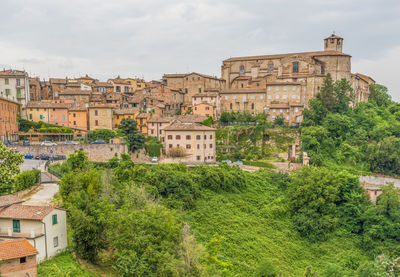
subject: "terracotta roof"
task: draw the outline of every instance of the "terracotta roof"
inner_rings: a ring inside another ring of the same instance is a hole
[[[105,104],[101,104],[95,103],[88,106],[90,107],[87,108],[107,108],[111,109],[115,107],[113,105]]]
[[[171,125],[164,128],[164,131],[215,131],[216,129],[196,123],[181,123],[177,122],[172,124]]]
[[[1,210],[0,213],[0,218],[9,218],[22,219],[39,220],[43,219],[46,215],[50,213],[54,208],[53,206],[34,206],[18,204],[15,204]]]
[[[91,84],[91,85],[95,87],[109,87],[109,88],[113,87],[113,85],[107,82],[104,82],[96,81]]]
[[[220,91],[220,94],[231,94],[244,93],[242,94],[249,93],[265,93],[266,91],[266,89],[255,89],[247,88],[244,88],[240,89],[234,89],[224,90]]]
[[[372,82],[371,81],[375,83],[375,80],[374,80],[370,77],[366,75],[358,73],[355,73],[357,74],[353,74],[357,76],[364,81],[368,83]]]
[[[183,123],[200,123],[206,119],[208,118],[206,116],[196,115],[179,115],[181,116],[177,116],[177,120],[178,120]]]
[[[122,109],[115,109],[113,110],[114,114],[119,115],[130,114],[134,114],[139,111],[139,108],[124,108]]]
[[[167,117],[169,118],[161,117],[154,116],[152,117],[147,121],[150,123],[169,123],[171,122],[176,118],[172,117]]]
[[[130,82],[124,79],[120,78],[117,78],[113,79],[109,79],[108,81],[113,83],[115,84],[119,84],[130,85]]]
[[[12,240],[2,241],[0,243],[0,259],[4,259],[7,260],[24,257],[36,255],[38,254],[38,252],[35,247],[33,247],[25,238],[23,239]]]
[[[190,75],[195,74],[193,75],[198,75],[205,78],[218,80],[222,81],[226,81],[223,79],[221,79],[215,76],[207,75],[208,74],[203,74],[195,72],[191,72],[191,73],[168,74],[164,74],[163,76],[163,80],[165,78],[184,78]]]
[[[147,118],[152,115],[149,113],[141,113],[139,114],[138,114],[136,118]]]
[[[59,103],[43,102],[35,101],[31,101],[27,103],[27,108],[59,108],[68,109],[71,105],[72,104],[66,103]]]
[[[0,76],[27,76],[27,73],[24,71],[16,70],[8,69],[10,70],[6,70],[0,71]]]
[[[0,208],[6,207],[11,205],[13,204],[22,203],[23,201],[23,200],[13,195],[5,195],[0,197]]]
[[[49,81],[50,83],[55,84],[65,84],[67,83],[67,79],[61,78],[50,78]]]
[[[291,53],[283,54],[263,55],[256,56],[240,57],[235,57],[224,60],[223,62],[238,61],[252,60],[256,60],[261,59],[259,60],[270,59],[278,59],[286,57],[295,55],[314,56],[351,56],[349,55],[341,52],[333,51],[316,51],[312,52],[307,52]]]
[[[61,91],[60,90],[59,95],[90,95],[91,93],[91,91],[89,90],[71,89],[66,89]]]

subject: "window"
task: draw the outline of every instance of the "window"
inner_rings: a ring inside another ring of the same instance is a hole
[[[232,111],[232,103],[230,103],[230,108]]]
[[[283,99],[287,99],[287,95],[285,93],[283,96]]]
[[[20,86],[21,82],[20,83],[20,79],[16,79],[16,86]]]
[[[26,257],[22,257],[21,256],[20,261],[21,264],[26,263]]]
[[[296,99],[296,95],[294,94],[292,94],[292,99]]]
[[[200,94],[202,91],[202,89],[200,88],[198,90]]]
[[[209,109],[209,107],[207,107],[204,109],[208,111]]]
[[[292,87],[292,91],[296,91],[296,86],[293,85]]]
[[[187,144],[186,147],[186,149],[191,149],[191,145],[189,144]]]
[[[241,84],[241,88],[244,88],[244,84],[242,82]]]
[[[53,238],[53,242],[54,248],[58,247],[58,236],[57,236]]]
[[[210,144],[209,147],[212,148],[213,148],[213,144]]]
[[[200,77],[198,77],[198,80],[200,80]]]
[[[29,119],[33,120],[32,119],[32,114],[29,114]]]
[[[235,95],[231,98],[236,99],[236,95]]]
[[[154,134],[154,130],[151,130],[151,134]]]
[[[129,87],[127,86],[125,86],[124,89],[125,92],[129,92]]]
[[[76,125],[76,121],[73,121],[73,124]]]
[[[278,91],[279,91],[279,86],[275,86],[275,90]]]
[[[65,115],[62,115],[62,121],[65,121],[66,120]]]
[[[273,72],[274,66],[273,64],[268,64],[268,72],[271,73]]]
[[[120,86],[116,86],[116,92],[121,92],[121,87]]]
[[[73,113],[73,117],[76,117],[76,115],[77,114]]]
[[[251,104],[251,109],[254,109],[254,103]]]
[[[186,87],[185,89],[185,93],[188,93],[188,89]]]
[[[21,98],[21,90],[19,87],[17,90],[17,98]]]
[[[240,67],[240,72],[241,74],[245,73],[245,68],[242,64]]]
[[[276,113],[276,109],[273,109],[273,113]]]
[[[181,138],[181,136],[180,135],[176,135],[176,140],[180,140]]]
[[[43,115],[40,115],[40,119],[43,119]]]
[[[207,138],[207,135],[204,135],[204,140],[208,139]]]
[[[186,135],[186,140],[190,140],[191,138],[191,136],[190,135]]]
[[[98,110],[95,110],[95,116],[98,116]]]
[[[292,72],[294,73],[298,73],[299,71],[299,63],[297,62],[293,62],[292,65]]]
[[[196,140],[200,140],[201,138],[200,134],[199,136],[198,134],[196,137]]]
[[[5,85],[8,85],[9,83],[9,79],[7,77],[5,80]]]
[[[20,220],[13,219],[13,232],[19,233],[20,231]]]
[[[260,97],[261,101],[263,99],[263,95],[261,95]]]
[[[159,134],[161,135],[162,134],[162,130],[159,130]]]
[[[52,217],[52,224],[54,225],[58,223],[57,218],[57,214],[54,214]]]
[[[10,89],[5,89],[5,93],[6,95],[10,95]]]
[[[298,112],[298,108],[296,106],[295,111],[296,112]]]
[[[287,86],[285,84],[283,87],[284,92],[285,91],[287,90]]]
[[[254,94],[253,96],[252,94],[251,99],[253,99],[254,101],[255,97]]]
[[[208,137],[211,139],[214,137],[211,135]]]
[[[199,156],[196,157],[198,161],[199,161],[201,157]]]
[[[98,120],[95,120],[95,126],[98,126]]]
[[[278,110],[281,112],[279,113],[282,113],[282,109]]]
[[[268,91],[271,91],[271,86],[268,86]]]
[[[168,135],[168,139],[172,139],[174,137],[172,135]]]
[[[172,148],[174,146],[171,144],[169,144],[169,148]]]
[[[200,144],[197,144],[197,149],[200,149]]]
[[[279,95],[277,93],[275,96],[275,99],[279,99]]]

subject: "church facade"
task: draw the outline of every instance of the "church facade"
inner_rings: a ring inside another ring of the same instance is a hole
[[[220,91],[221,101],[221,111],[247,111],[254,114],[262,112],[267,113],[269,119],[273,120],[279,116],[283,117],[287,124],[299,124],[302,120],[302,112],[307,105],[309,100],[315,97],[319,92],[327,73],[331,75],[334,81],[345,79],[350,82],[354,90],[356,102],[367,101],[369,94],[369,84],[375,83],[373,79],[365,75],[357,73],[351,74],[351,56],[343,52],[343,38],[333,34],[324,40],[324,51],[255,56],[230,58],[223,61],[221,69],[221,77],[226,81],[225,88]]]

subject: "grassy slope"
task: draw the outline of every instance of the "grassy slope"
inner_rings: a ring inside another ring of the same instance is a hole
[[[90,277],[94,277],[99,276],[87,270],[77,262],[71,253],[66,252],[59,255],[54,258],[44,262],[38,265],[38,277],[57,276],[75,276]]]
[[[304,270],[307,266],[311,265],[313,269],[324,276],[323,272],[329,267],[336,266],[344,268],[346,272],[351,272],[351,266],[356,267],[368,258],[357,248],[358,240],[357,236],[335,235],[327,241],[322,243],[311,243],[300,238],[293,227],[285,207],[285,202],[281,194],[281,190],[264,182],[262,186],[250,188],[246,191],[238,194],[228,193],[223,194],[211,193],[203,199],[198,201],[194,210],[190,211],[186,216],[197,239],[205,244],[216,233],[225,237],[222,255],[234,263],[234,273],[238,276],[250,276],[261,262],[267,260],[271,261],[286,276],[303,276]]]

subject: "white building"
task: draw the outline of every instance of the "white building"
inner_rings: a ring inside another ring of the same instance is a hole
[[[40,262],[46,259],[54,256],[59,252],[63,250],[67,247],[66,213],[66,211],[62,209],[49,206],[32,206],[19,204],[3,205],[0,203],[1,210],[0,211],[0,238],[8,240],[23,238],[25,238],[38,250],[37,261]]]
[[[14,70],[8,69],[10,70],[6,70],[0,71],[0,96],[7,98],[20,104],[24,107],[30,100],[29,82],[29,78],[28,73],[24,71]]]

